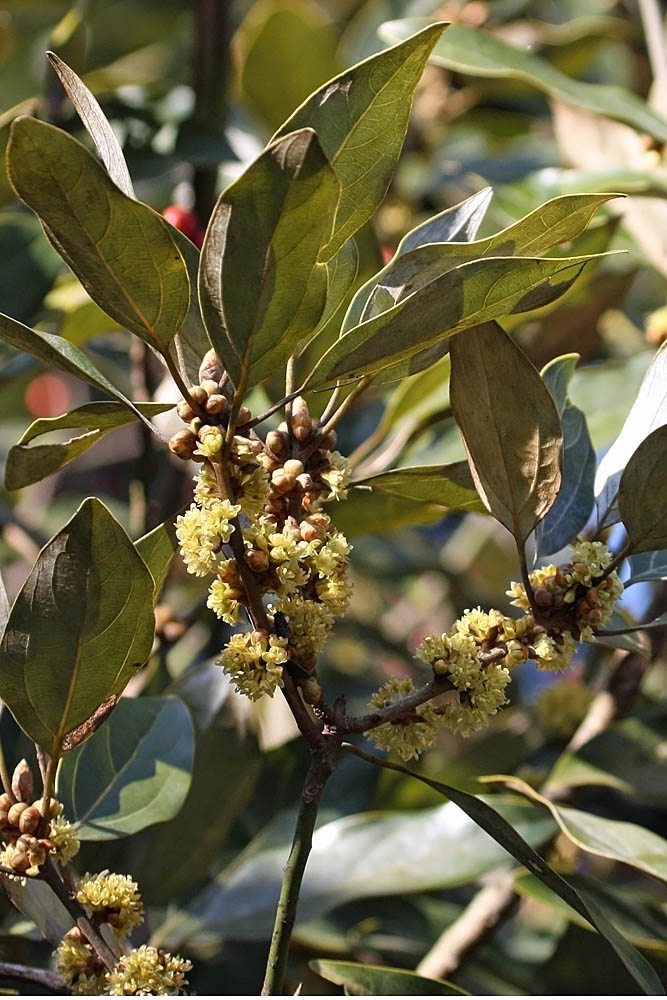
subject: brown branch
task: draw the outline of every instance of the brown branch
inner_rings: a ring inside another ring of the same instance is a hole
[[[118,959],[97,929],[93,926],[82,905],[72,897],[63,882],[52,861],[47,861],[43,868],[43,878],[67,910],[77,926],[108,970],[112,971],[116,966]]]
[[[384,723],[393,721],[401,717],[405,713],[441,694],[454,690],[454,686],[445,675],[435,675],[430,682],[414,691],[399,702],[360,717],[346,717],[336,726],[341,734],[362,733],[374,728]]]
[[[11,962],[0,961],[0,976],[10,978],[41,987],[56,995],[71,995],[70,988],[59,974],[49,971]]]

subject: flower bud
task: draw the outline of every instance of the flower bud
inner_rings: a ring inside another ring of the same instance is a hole
[[[10,826],[18,826],[22,813],[29,808],[28,802],[18,802],[12,805],[8,813],[8,822]]]
[[[13,803],[12,800],[8,794],[3,792],[0,796],[0,812],[8,812],[11,807]]]
[[[270,562],[268,554],[262,550],[252,549],[246,553],[246,561],[253,571],[259,573],[265,572],[269,567]]]
[[[312,489],[313,485],[313,480],[310,474],[305,472],[298,476],[297,477],[297,482],[304,491],[308,491]]]
[[[252,416],[251,411],[245,406],[241,406],[238,413],[237,424],[241,426],[249,422]]]
[[[224,413],[228,405],[226,398],[222,395],[218,393],[212,393],[209,397],[205,405],[206,413],[213,415],[218,415]]]
[[[27,852],[36,848],[37,848],[38,844],[37,838],[31,835],[20,835],[16,842],[16,849],[22,852]]]
[[[199,371],[199,377],[200,381],[204,381],[208,379],[214,380],[218,383],[225,374],[225,370],[215,350],[211,348],[204,356],[201,363]]]
[[[291,491],[294,487],[296,482],[295,478],[286,476],[282,468],[278,468],[272,473],[271,480],[274,490],[280,494],[285,494]]]
[[[322,690],[320,685],[315,678],[308,678],[301,687],[304,699],[308,704],[313,705],[318,703],[322,695]]]
[[[301,397],[297,397],[292,404],[292,413],[290,422],[293,435],[298,441],[302,442],[306,441],[312,432],[313,426],[306,401]]]
[[[189,390],[189,394],[192,400],[201,406],[205,404],[208,398],[208,394],[205,388],[200,385],[192,386]]]
[[[23,853],[14,853],[10,859],[9,862],[10,867],[15,871],[21,873],[25,873],[31,866],[31,862],[27,854]]]
[[[268,639],[268,632],[264,629],[252,631],[249,635],[250,642],[254,644],[264,642]]]
[[[266,445],[275,455],[279,456],[288,448],[288,437],[286,433],[281,431],[273,430],[266,435]]]
[[[265,452],[259,455],[259,461],[266,472],[272,472],[277,469],[281,468],[279,461],[274,458]]]
[[[176,408],[178,416],[184,423],[188,423],[195,418],[196,414],[187,401],[183,400],[178,403]]]
[[[4,811],[0,811],[0,829],[9,826],[8,819],[8,815],[7,811],[2,810]]]
[[[183,460],[189,460],[194,457],[194,453],[197,443],[197,439],[191,430],[183,429],[171,437],[169,441],[169,450]]]
[[[539,607],[547,609],[553,606],[554,602],[554,595],[549,591],[544,588],[537,588],[534,592],[534,598],[535,602]]]
[[[318,443],[320,449],[331,451],[334,448],[337,442],[337,433],[332,429],[325,434],[320,436]]]
[[[28,802],[32,800],[33,794],[33,778],[31,770],[26,760],[22,759],[14,770],[11,782],[12,793],[19,802]]]
[[[209,397],[213,394],[218,394],[219,388],[218,381],[208,378],[200,380],[201,387],[205,390]]]
[[[21,815],[19,821],[19,828],[22,834],[35,834],[42,820],[41,812],[33,806],[29,806]]]
[[[283,464],[283,471],[287,476],[295,479],[304,472],[304,467],[302,461],[295,459],[290,459]]]

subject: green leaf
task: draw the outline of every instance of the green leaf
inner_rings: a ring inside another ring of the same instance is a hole
[[[342,193],[337,210],[333,235],[324,255],[330,257],[371,218],[384,198],[404,141],[414,92],[433,47],[443,31],[444,24],[433,24],[396,46],[367,59],[333,79],[309,97],[281,127],[274,138],[283,137],[296,130],[310,128],[315,130],[325,154],[342,183]]]
[[[56,948],[75,922],[63,904],[48,885],[42,880],[29,878],[21,880],[0,875],[0,881],[11,903],[27,918],[34,923],[46,941]]]
[[[133,200],[121,192],[92,154],[65,132],[32,118],[24,117],[13,122],[7,156],[9,177],[17,194],[40,218],[50,239],[91,296],[111,317],[163,354],[183,323],[190,303],[190,288],[185,264],[164,220],[148,206]]]
[[[391,763],[363,754],[364,758],[377,765],[409,775],[422,782],[452,801],[516,859],[594,926],[613,948],[634,979],[647,995],[665,995],[662,985],[651,965],[638,951],[621,936],[594,899],[576,891],[569,882],[548,866],[544,860],[524,839],[517,829],[490,804],[498,799],[475,796],[453,786],[444,784],[411,771],[404,766]]]
[[[194,734],[189,713],[183,702],[174,697],[121,698],[106,722],[83,744],[66,755],[59,769],[56,794],[69,820],[77,825],[80,839],[92,841],[108,840],[129,835],[157,823],[172,819],[180,810],[188,792],[194,751]]]
[[[643,440],[628,462],[621,478],[618,496],[618,505],[621,518],[628,534],[628,543],[632,551],[639,552],[667,548],[667,493],[665,489],[665,469],[667,465],[667,424],[655,430]]]
[[[339,502],[331,509],[331,516],[337,528],[347,536],[392,532],[409,525],[433,523],[443,518],[447,512],[446,508],[416,500],[410,500],[388,493],[357,490],[350,490],[346,499]]]
[[[408,892],[415,892],[464,884],[508,861],[505,851],[463,815],[457,806],[451,803],[437,807],[411,811],[361,813],[326,822],[316,830],[299,901],[298,921],[306,921],[348,900]],[[190,903],[185,914],[170,923],[165,946],[179,948],[184,940],[191,944],[204,937],[262,940],[270,936],[293,827],[292,817],[278,825],[278,841],[262,834]],[[552,836],[556,824],[540,809],[520,807],[517,797],[501,795],[492,797],[499,811],[533,843],[540,843]]]
[[[326,262],[327,282],[327,294],[325,308],[317,328],[317,332],[325,327],[328,322],[333,318],[343,303],[356,278],[359,264],[359,252],[355,240],[351,239],[345,243],[337,254]]]
[[[31,322],[62,267],[61,260],[45,238],[37,219],[24,213],[8,212],[0,214],[0,253],[2,286],[0,290],[0,311],[11,315],[23,322]]]
[[[133,403],[118,390],[95,366],[79,348],[60,336],[32,329],[7,316],[0,314],[0,339],[19,350],[30,354],[46,364],[76,377],[120,401],[134,413],[138,413]]]
[[[593,487],[597,464],[595,451],[591,443],[585,416],[582,411],[572,404],[567,395],[567,387],[577,362],[579,355],[566,355],[549,363],[541,373],[544,381],[550,391],[559,411],[563,438],[563,463],[561,488],[553,505],[536,529],[536,550],[539,557],[557,552],[569,543],[585,527],[594,505]]]
[[[87,498],[64,528],[44,547],[13,605],[0,647],[0,695],[27,736],[49,751],[58,752],[64,737],[91,717],[108,698],[119,694],[150,654],[154,630],[152,577],[120,525],[99,499]]]
[[[378,437],[386,435],[393,429],[406,423],[414,427],[440,411],[445,410],[449,407],[449,381],[451,364],[449,354],[426,370],[402,379],[390,397],[377,431]]]
[[[494,35],[476,28],[454,25],[446,33],[434,50],[431,61],[455,72],[475,77],[516,79],[528,84],[569,105],[623,122],[663,142],[667,141],[667,120],[649,107],[637,96],[621,87],[576,81],[562,73],[547,61]],[[382,26],[380,33],[384,40],[394,43],[417,29],[424,19],[416,18],[388,22]]]
[[[409,295],[392,308],[348,331],[329,349],[309,377],[308,388],[325,388],[340,378],[357,378],[409,359],[424,350],[462,331],[499,317],[536,308],[555,300],[569,289],[590,257],[533,259],[492,257],[458,265]],[[442,357],[442,352],[430,360]]]
[[[484,512],[485,508],[476,491],[467,462],[458,462],[441,466],[427,466],[389,470],[355,482],[353,486],[362,488],[366,487],[375,492],[383,492],[405,499],[437,504],[445,509]]]
[[[136,418],[133,412],[119,402],[92,402],[58,417],[41,418],[33,422],[24,433],[17,444],[11,447],[6,459],[5,485],[8,490],[16,490],[40,481],[58,470],[82,454],[108,432],[133,422]],[[30,445],[37,437],[54,431],[78,427],[88,428],[88,432],[62,443]],[[172,403],[135,403],[136,409],[147,417],[172,409]]]
[[[667,343],[654,356],[641,384],[637,396],[618,436],[601,460],[595,479],[595,497],[601,526],[611,524],[619,519],[616,501],[623,471],[638,447],[653,430],[667,423]]]
[[[73,70],[53,52],[47,52],[47,57],[84,126],[94,142],[101,159],[109,175],[119,189],[130,198],[135,198],[134,191],[128,168],[118,139],[95,97]]]
[[[327,981],[344,987],[346,995],[388,996],[393,995],[467,995],[465,991],[451,983],[441,980],[429,979],[403,969],[328,959],[314,959],[309,962],[310,968]]]
[[[430,218],[406,234],[401,240],[390,262],[376,275],[367,281],[355,294],[350,304],[342,326],[342,333],[359,324],[368,299],[380,280],[389,270],[401,255],[426,244],[459,242],[467,243],[473,240],[488,208],[493,192],[492,188],[487,187],[464,201]]]
[[[186,508],[183,508],[134,542],[135,548],[148,568],[154,581],[155,588],[153,601],[157,602],[173,558],[178,548],[175,524],[177,516]]]
[[[431,242],[399,255],[380,272],[374,292],[369,296],[359,321],[366,321],[382,313],[417,290],[460,264],[488,257],[539,257],[565,241],[571,241],[582,233],[599,207],[615,195],[609,194],[585,194],[560,197],[540,206],[524,218],[498,233],[485,239],[467,243],[443,243]]]
[[[316,330],[324,310],[327,290],[326,268],[316,262],[321,249],[329,237],[340,186],[312,129],[303,129],[271,144],[220,197],[213,212],[202,248],[198,291],[209,336],[236,385],[252,386],[277,370],[301,342]],[[315,293],[308,287],[314,277]]]
[[[454,340],[450,349],[452,366],[450,391],[453,411],[464,440],[474,481],[480,496],[491,513],[513,533],[519,544],[523,544],[537,523],[554,503],[560,487],[562,438],[558,412],[549,391],[532,364],[512,339],[496,324],[485,324]]]
[[[138,880],[154,902],[170,902],[176,894],[188,891],[193,884],[206,876],[218,857],[233,826],[246,808],[255,789],[262,762],[262,756],[256,737],[254,719],[247,700],[237,694],[217,664],[207,663],[187,672],[172,689],[189,709],[196,732],[195,753],[190,787],[180,810],[174,818],[154,831],[138,870]],[[188,827],[188,865],[182,865],[183,830]],[[206,822],[192,823],[192,816],[206,816]]]
[[[664,748],[667,741],[667,714],[664,705],[658,705],[616,723],[574,751],[566,751],[559,757],[542,790],[544,794],[552,798],[562,797],[567,789],[590,785],[607,787],[662,808],[667,807],[667,785],[664,779]]]
[[[631,575],[625,582],[626,588],[633,584],[638,582],[667,579],[667,550],[658,550],[639,553],[631,555],[628,560]]]

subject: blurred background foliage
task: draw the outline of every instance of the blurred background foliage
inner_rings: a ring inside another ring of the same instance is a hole
[[[667,115],[667,89],[654,82],[640,10],[632,0],[450,0],[436,8],[432,0],[262,0],[258,2],[131,0],[6,0],[0,15],[0,148],[6,145],[9,122],[19,113],[34,113],[88,141],[43,54],[54,49],[92,88],[122,142],[139,197],[161,211],[171,204],[195,211],[204,226],[216,193],[252,159],[298,103],[335,73],[384,47],[379,26],[398,17],[429,16],[488,33],[578,82],[621,85]],[[598,190],[628,195],[606,207],[572,252],[625,251],[590,267],[569,293],[548,308],[511,318],[507,326],[538,367],[569,351],[582,356],[569,396],[584,412],[599,455],[620,430],[655,349],[667,336],[667,165],[661,141],[567,102],[511,71],[497,78],[430,64],[419,86],[403,158],[376,222],[361,233],[358,285],[372,275],[413,225],[491,185],[495,191],[479,236],[498,231],[557,194]],[[158,609],[158,636],[150,663],[131,683],[131,696],[178,693],[193,714],[198,739],[193,784],[177,818],[128,837],[85,845],[80,866],[134,873],[151,908],[145,934],[194,958],[193,992],[256,994],[261,981],[271,917],[307,755],[279,697],[252,707],[240,702],[212,662],[228,632],[205,608],[206,587],[174,561]],[[308,993],[341,992],[309,968],[313,958],[350,959],[413,969],[486,880],[513,870],[495,844],[427,788],[349,758],[328,787],[319,825],[326,828],[307,875],[288,981]],[[438,778],[480,792],[479,775],[515,773],[538,785],[553,771],[576,808],[667,834],[665,634],[656,630],[627,640],[642,658],[619,721],[579,750],[564,750],[594,695],[604,688],[622,653],[588,645],[565,677],[554,680],[527,663],[516,672],[509,708],[467,742],[445,733],[418,766]],[[425,634],[443,632],[464,609],[476,605],[506,607],[505,588],[517,574],[512,538],[494,521],[475,514],[442,516],[441,509],[392,496],[357,492],[333,512],[353,541],[354,602],[326,650],[323,676],[331,693],[345,690],[356,711],[385,678],[416,670],[410,653]],[[0,492],[0,565],[11,598],[42,545],[90,492],[100,496],[135,539],[179,510],[190,497],[190,480],[135,424],[117,430],[55,475],[20,492]],[[0,311],[83,346],[104,373],[134,399],[176,400],[155,359],[94,305],[45,239],[38,222],[13,197],[0,167]],[[524,872],[501,919],[450,975],[460,987],[481,994],[634,994],[637,988],[601,939]],[[450,415],[446,360],[400,387],[380,386],[349,412],[341,429],[339,450],[356,456],[360,476],[390,467],[449,462],[464,457],[460,435]],[[526,800],[508,797],[506,806],[530,842],[545,845],[554,864],[596,890],[621,930],[667,971],[667,896],[661,882],[603,852],[581,850]],[[86,386],[0,344],[0,451],[3,459],[33,418],[54,416],[99,396]],[[0,956],[15,961],[44,963],[49,948],[4,898],[0,903]],[[664,582],[635,584],[625,604],[638,617],[664,606]],[[29,749],[6,713],[0,724],[12,764]],[[282,393],[271,383],[254,393],[253,410]],[[171,414],[156,419],[169,431]]]

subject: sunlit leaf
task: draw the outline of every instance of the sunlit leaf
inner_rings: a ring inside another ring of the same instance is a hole
[[[426,466],[391,470],[354,482],[355,487],[366,487],[375,492],[387,493],[405,499],[437,504],[446,509],[484,512],[485,508],[476,491],[467,462],[460,462],[442,466]]]
[[[330,982],[344,987],[346,995],[366,995],[379,996],[402,995],[467,995],[465,991],[451,983],[442,980],[429,979],[404,969],[327,959],[313,959],[309,964],[313,971]]]
[[[655,430],[643,440],[628,462],[621,478],[618,496],[618,505],[621,518],[628,534],[628,541],[632,551],[639,552],[667,548],[667,492],[665,488],[665,469],[667,465],[667,424]]]
[[[178,548],[175,525],[178,514],[182,513],[182,509],[135,541],[135,548],[148,568],[154,581],[155,586],[154,601],[158,600],[173,558]]]

